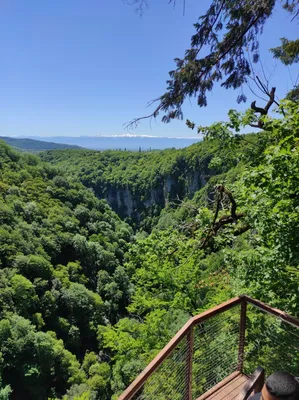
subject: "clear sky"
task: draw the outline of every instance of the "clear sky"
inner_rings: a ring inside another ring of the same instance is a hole
[[[150,6],[141,17],[134,12],[134,8],[118,0],[0,0],[0,135],[76,136],[126,133],[122,124],[136,117],[150,113],[146,103],[164,93],[168,73],[174,66],[173,59],[183,55],[190,42],[190,38],[194,31],[193,25],[209,4],[207,0],[186,0],[186,12],[183,16],[182,2],[177,0],[175,9],[165,0],[149,0]],[[266,69],[273,75],[270,83],[277,87],[278,95],[282,96],[291,85],[291,79],[296,79],[295,66],[289,71],[278,62],[274,62],[267,49],[278,45],[279,37],[297,38],[299,28],[297,22],[290,23],[291,16],[278,8],[267,25],[261,39],[261,48]],[[209,98],[208,108],[198,108],[195,101],[186,102],[185,117],[204,125],[225,119],[229,108],[243,109],[247,107],[236,103],[237,92],[216,88]],[[183,121],[175,121],[166,125],[159,121],[153,122],[144,121],[133,133],[160,136],[195,136],[194,132],[188,129]],[[249,93],[250,102],[254,99]]]

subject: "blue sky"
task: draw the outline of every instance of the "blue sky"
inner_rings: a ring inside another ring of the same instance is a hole
[[[137,116],[142,116],[150,112],[146,103],[164,92],[168,71],[174,67],[173,58],[182,56],[189,45],[191,36],[194,31],[193,24],[205,10],[210,1],[186,0],[186,12],[184,17],[181,2],[177,0],[175,9],[165,0],[150,0],[150,6],[141,17],[134,12],[134,8],[119,0],[0,0],[0,46],[1,52],[0,75],[0,135],[76,136],[126,133],[122,124]],[[277,87],[277,94],[282,97],[291,84],[291,78],[296,79],[296,66],[289,70],[273,60],[267,49],[277,45],[280,37],[297,38],[298,26],[296,22],[290,23],[291,16],[278,8],[267,24],[261,40],[262,59],[272,77],[270,83]],[[185,116],[203,126],[225,118],[229,108],[246,109],[236,103],[237,92],[216,88],[210,96],[208,108],[198,108],[195,101],[186,101]],[[132,133],[158,136],[195,136],[181,120],[165,125],[158,120],[151,123],[145,121]],[[255,99],[249,94],[249,101]]]

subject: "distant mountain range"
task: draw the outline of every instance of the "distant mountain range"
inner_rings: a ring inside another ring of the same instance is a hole
[[[17,150],[22,151],[33,153],[50,150],[65,149],[71,148],[76,149],[82,148],[79,146],[59,143],[55,143],[51,141],[42,141],[39,139],[19,138],[15,138],[3,136],[0,136],[0,140],[2,140]]]
[[[6,143],[19,150],[33,153],[50,150],[65,149],[78,149],[82,148],[96,150],[124,150],[139,151],[162,150],[168,148],[175,148],[177,149],[187,147],[200,141],[200,138],[180,138],[160,137],[148,136],[126,135],[113,135],[109,136],[97,136],[93,137],[89,136],[72,137],[64,136],[42,137],[38,136],[30,136],[25,138],[19,137],[14,137],[0,136],[0,140],[4,140]]]
[[[92,137],[90,136],[70,137],[66,136],[44,137],[38,137],[30,136],[31,139],[40,140],[47,142],[53,142],[62,144],[75,145],[89,149],[98,150],[105,150],[109,149],[116,150],[121,150],[146,151],[160,149],[160,150],[168,148],[184,148],[200,141],[200,138],[180,138],[160,137],[148,136],[126,135],[113,135],[109,136],[96,136]]]

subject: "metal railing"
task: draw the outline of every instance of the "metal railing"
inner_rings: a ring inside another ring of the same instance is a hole
[[[239,372],[250,376],[258,365],[264,368],[267,375],[277,370],[286,370],[295,374],[299,375],[299,320],[281,311],[249,297],[243,295],[225,302],[190,319],[121,395],[118,400],[192,400],[197,399],[227,377]]]

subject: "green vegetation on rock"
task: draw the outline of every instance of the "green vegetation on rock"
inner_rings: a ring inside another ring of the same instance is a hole
[[[118,151],[104,151],[78,150],[50,151],[42,154],[41,158],[59,167],[75,180],[79,180],[86,186],[93,189],[97,197],[106,199],[114,211],[122,218],[131,224],[135,229],[140,228],[149,232],[157,222],[161,211],[167,205],[171,206],[186,198],[192,198],[195,192],[204,187],[211,176],[228,171],[232,166],[236,165],[242,152],[246,152],[246,146],[248,142],[241,143],[232,152],[229,147],[223,146],[219,140],[208,142],[204,141],[184,149],[177,150],[171,149],[143,153]],[[246,135],[249,143],[254,139],[254,135]],[[222,163],[217,162],[221,157]]]

